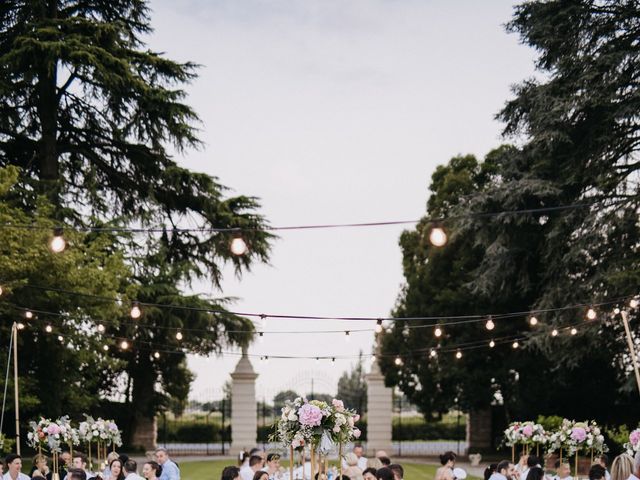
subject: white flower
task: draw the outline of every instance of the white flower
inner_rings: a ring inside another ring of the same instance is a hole
[[[287,419],[287,420],[292,421],[296,421],[298,420],[298,416],[296,415],[295,411],[291,411],[288,416]]]

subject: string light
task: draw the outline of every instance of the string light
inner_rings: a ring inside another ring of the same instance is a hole
[[[429,236],[429,241],[433,246],[440,247],[444,246],[447,242],[447,234],[441,226],[434,226],[431,230]]]
[[[396,357],[394,362],[396,366],[401,366],[402,364],[402,359],[400,357]]]
[[[375,330],[376,333],[381,333],[383,329],[383,324],[382,319],[378,319],[376,323]]]
[[[336,360],[334,356],[331,360],[332,363],[335,363],[335,359]]]
[[[160,358],[160,354],[157,350],[153,355],[155,359],[159,359]]]
[[[348,331],[345,331],[345,339],[348,344],[350,340],[350,331],[346,330]]]
[[[126,340],[122,340],[120,344],[121,349],[123,350],[127,350],[129,348],[129,344]]]
[[[25,324],[21,322],[19,322],[16,324],[16,328],[19,330],[23,330],[25,328]]]
[[[495,346],[495,341],[492,339],[489,343],[489,347],[492,348],[496,347]]]
[[[140,318],[142,314],[142,311],[139,305],[139,302],[135,301],[134,301],[130,312],[130,316],[135,320]]]
[[[456,355],[455,355],[457,359],[461,359],[462,357],[462,353],[459,349],[456,353]]]
[[[437,353],[435,349],[431,349],[430,352],[430,356],[433,358],[437,356]]]
[[[589,308],[587,311],[586,316],[588,320],[592,320],[596,319],[597,315],[596,311],[592,308]]]
[[[180,341],[181,340],[183,339],[183,335],[181,331],[179,331],[175,334],[175,338]]]
[[[616,315],[620,314],[620,309],[616,307],[614,310],[614,314]]]
[[[49,244],[50,248],[53,253],[60,253],[64,251],[66,247],[66,242],[63,236],[63,229],[60,227],[56,227],[53,232],[53,236]]]
[[[25,311],[24,315],[26,319],[32,319],[34,315],[31,311],[27,310],[28,311]]]
[[[98,324],[97,328],[98,332],[103,333],[105,330],[105,328],[103,324]]]
[[[629,306],[634,309],[638,307],[639,303],[638,299],[636,298],[632,298],[629,303]]]
[[[315,359],[315,363],[317,366],[320,362],[320,359],[321,358],[317,357]]]
[[[571,335],[576,335],[578,331],[577,330],[574,326],[570,331]]]
[[[269,361],[269,357],[267,356],[265,356],[265,363],[267,363],[268,365]]]
[[[518,341],[514,341],[512,345],[513,350],[514,349],[517,349],[519,347],[519,343]]]
[[[230,247],[231,253],[237,256],[242,256],[248,252],[248,247],[245,241],[241,236],[237,235],[231,240]]]
[[[532,326],[536,326],[538,323],[538,319],[534,316],[532,316],[529,320],[530,325]]]
[[[60,335],[57,337],[60,342],[63,342],[64,338]]]
[[[266,329],[267,321],[267,315],[263,314],[260,315],[261,323],[261,329],[264,330]]]
[[[47,333],[51,333],[53,329],[51,325],[47,325],[45,328],[45,330]]]
[[[434,331],[434,335],[437,337],[441,337],[442,333],[443,333],[441,328],[440,327],[436,327]]]
[[[103,349],[105,352],[109,350],[109,346],[105,344],[104,346],[103,344]]]
[[[489,318],[486,323],[485,325],[486,329],[490,331],[494,329],[495,328],[495,324],[491,318]]]
[[[259,339],[260,343],[264,343],[264,332],[259,332]]]
[[[555,337],[556,336],[558,335],[558,331],[557,329],[553,329],[551,333],[551,335]]]

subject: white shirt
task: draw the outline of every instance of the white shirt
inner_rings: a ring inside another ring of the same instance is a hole
[[[367,467],[367,463],[368,459],[363,456],[358,459],[357,467],[358,466],[363,472]],[[342,461],[342,465],[343,469],[349,468],[348,467],[348,465],[344,459]]]
[[[637,476],[632,473],[628,478],[627,480],[640,480]]]
[[[490,477],[489,480],[507,480],[506,476],[505,476],[498,472],[494,472]]]
[[[130,472],[125,476],[125,480],[146,480],[144,479],[136,473],[134,472]]]
[[[30,480],[30,477],[27,475],[21,472],[19,472],[18,475],[17,480]],[[4,474],[2,478],[4,480],[13,480],[9,473],[10,472],[8,472]]]
[[[246,466],[242,466],[239,473],[242,480],[252,480],[255,473],[253,469],[247,465]]]
[[[565,477],[562,479],[558,476],[556,475],[552,477],[552,480],[573,480],[573,477],[569,475],[570,476]]]

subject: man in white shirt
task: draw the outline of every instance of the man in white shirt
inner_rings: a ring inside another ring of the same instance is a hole
[[[514,464],[507,460],[504,460],[497,464],[496,470],[491,476],[488,480],[513,480],[515,477],[515,469]]]
[[[358,459],[357,467],[363,472],[367,467],[367,458],[363,456],[364,450],[363,446],[359,444],[355,444],[352,451]],[[346,461],[343,457],[342,464],[343,469],[349,468]]]
[[[137,462],[132,459],[128,459],[123,466],[125,476],[125,480],[145,480],[137,474]]]
[[[564,462],[562,463],[558,460],[555,465],[556,467],[556,475],[551,480],[573,480],[573,478],[570,474],[570,465]]]
[[[252,455],[249,460],[249,466],[243,466],[240,470],[240,475],[242,480],[252,480],[256,472],[262,469],[264,463],[262,456],[256,455]]]
[[[30,480],[30,477],[25,474],[21,472],[22,465],[22,461],[20,455],[14,454],[10,454],[5,458],[6,473],[2,476],[3,480]]]

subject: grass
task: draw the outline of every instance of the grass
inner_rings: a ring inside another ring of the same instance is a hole
[[[234,464],[233,460],[228,459],[226,460],[216,460],[188,461],[180,462],[181,476],[181,480],[220,480],[222,470],[225,466]],[[409,480],[432,480],[435,476],[437,466],[423,463],[417,463],[413,461],[401,461],[405,471],[404,479]],[[467,479],[472,480],[480,480],[476,477],[468,476]]]

